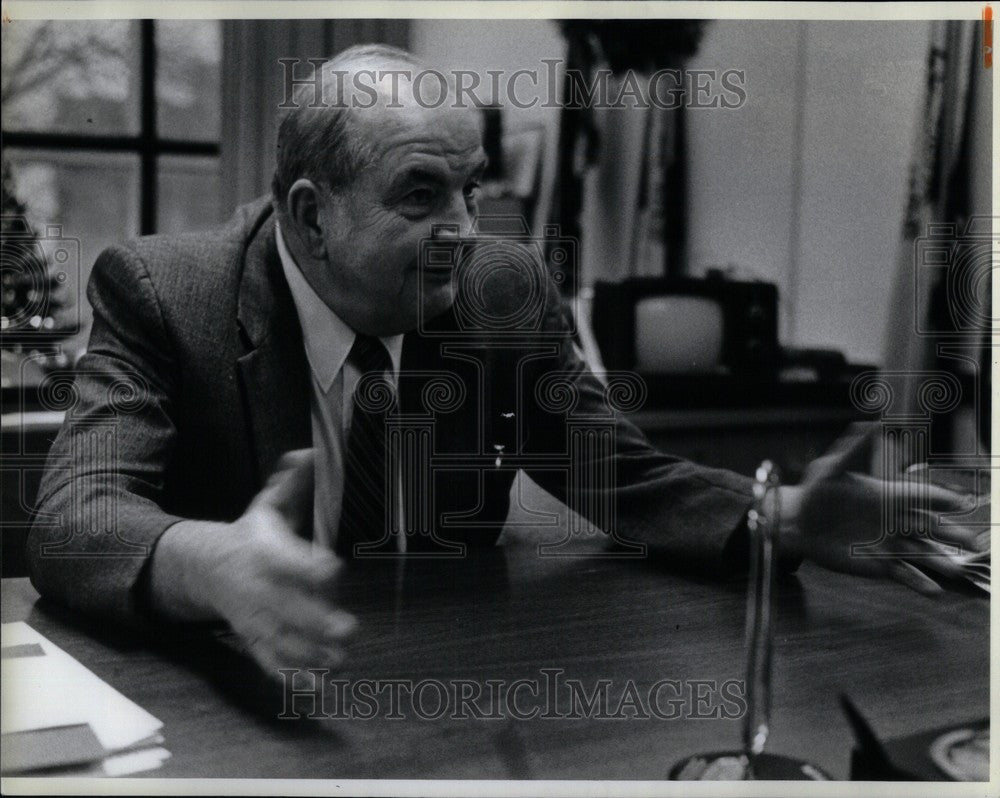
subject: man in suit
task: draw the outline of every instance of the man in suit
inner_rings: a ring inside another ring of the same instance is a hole
[[[66,423],[53,447],[28,545],[32,581],[40,592],[81,611],[126,623],[227,620],[266,669],[335,664],[356,623],[330,600],[344,557],[461,552],[461,546],[494,545],[507,515],[511,483],[518,468],[624,544],[654,547],[683,567],[723,573],[741,567],[747,550],[746,516],[752,501],[750,478],[703,467],[655,451],[618,412],[607,388],[582,363],[572,344],[569,320],[542,266],[527,259],[514,271],[497,262],[465,283],[454,278],[455,265],[421,263],[428,241],[454,253],[473,225],[477,180],[485,165],[478,114],[453,102],[431,108],[406,92],[407,78],[380,80],[377,102],[353,107],[359,93],[340,77],[370,70],[412,71],[422,66],[408,53],[381,46],[347,50],[324,67],[326,108],[299,101],[281,124],[273,197],[242,207],[227,225],[204,234],[148,237],[106,250],[96,262],[88,291],[95,316],[88,351],[81,360]],[[783,488],[785,562],[808,556],[833,568],[903,578],[921,590],[934,587],[899,560],[852,559],[847,544],[877,538],[883,490],[906,491],[845,472],[849,452],[838,452],[814,464],[805,486]],[[393,424],[415,420],[411,469],[387,457]],[[953,495],[932,494],[938,510],[958,507]]]

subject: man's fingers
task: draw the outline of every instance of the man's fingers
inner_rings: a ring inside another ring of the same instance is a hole
[[[903,559],[923,571],[931,571],[949,578],[960,578],[963,574],[963,566],[952,550],[932,541],[916,539],[906,541],[904,545],[899,547]]]
[[[976,549],[980,530],[973,525],[962,522],[976,507],[975,500],[936,485],[905,480],[886,482],[864,475],[851,473],[848,477],[857,484],[867,486],[872,494],[879,497],[886,511],[891,512],[900,528],[912,533],[930,534],[938,538],[972,550]]]
[[[255,660],[272,678],[280,678],[279,669],[331,668],[340,666],[345,660],[344,644],[358,626],[353,616],[341,610],[321,610],[317,607],[310,607],[307,602],[290,602],[292,610],[259,618],[255,625],[241,634]]]
[[[981,530],[958,521],[950,522],[948,513],[935,511],[913,506],[900,516],[901,528],[906,531],[905,539],[931,545],[936,544],[958,548],[961,552],[970,553],[978,551]]]
[[[256,641],[248,645],[251,655],[263,673],[272,679],[279,681],[283,678],[280,672],[283,668],[295,669],[295,666],[280,662],[275,653],[267,644],[262,641]]]
[[[337,643],[316,640],[291,629],[286,629],[273,641],[275,656],[279,661],[300,669],[317,668],[338,668],[345,662],[345,650]]]
[[[932,483],[922,483],[919,488],[927,498],[929,508],[955,512],[962,510],[971,511],[978,505],[975,497],[958,493],[948,488]]]
[[[303,449],[286,453],[279,461],[278,465],[260,495],[260,499],[267,503],[294,524],[302,523],[311,518],[313,507],[314,475],[314,449]]]
[[[288,624],[269,629],[264,633],[251,639],[248,643],[248,648],[260,667],[269,677],[280,681],[283,677],[279,671],[283,669],[303,670],[311,668],[335,668],[342,665],[346,657],[343,641],[345,630],[352,630],[356,624],[347,613],[334,613],[324,622],[318,622],[314,629]]]
[[[966,525],[958,521],[950,522],[946,514],[937,513],[926,511],[916,511],[923,517],[927,519],[925,527],[930,529],[932,538],[943,544],[958,547],[964,552],[971,553],[980,551],[981,529]]]
[[[342,642],[350,638],[357,629],[358,623],[355,616],[343,610],[330,607],[326,601],[302,598],[302,600],[287,602],[288,609],[283,611],[280,616],[283,630],[290,630],[323,644],[330,644]]]
[[[294,678],[294,672],[303,672],[311,668],[336,668],[341,666],[344,660],[343,652],[337,651],[312,650],[307,647],[287,647],[283,645],[275,649],[270,643],[259,642],[250,647],[251,654],[261,671],[271,680],[280,684],[287,684],[290,679]]]
[[[944,592],[940,585],[917,568],[903,560],[897,559],[891,561],[888,565],[888,573],[890,577],[919,593],[926,596],[937,596]]]
[[[312,456],[313,449],[309,448],[290,450],[282,454],[274,466],[265,484],[265,489],[270,489],[282,481],[287,472],[293,470],[299,465]]]
[[[809,464],[804,473],[802,481],[805,484],[820,480],[836,478],[849,471],[868,472],[868,466],[866,461],[877,425],[868,423],[854,423],[848,428],[847,432],[832,445],[829,451]]]
[[[344,562],[331,551],[318,548],[289,532],[287,535],[278,538],[276,544],[269,553],[271,558],[268,564],[272,574],[278,583],[303,591],[306,595],[331,597]]]

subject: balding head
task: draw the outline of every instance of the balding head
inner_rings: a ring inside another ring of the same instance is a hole
[[[454,91],[442,74],[426,68],[407,52],[377,45],[349,49],[321,67],[319,83],[300,86],[297,103],[281,125],[274,191],[283,238],[295,262],[317,295],[353,330],[379,336],[414,330],[420,317],[433,318],[453,302],[454,290],[448,269],[425,274],[420,268],[423,245],[433,235],[467,235],[472,228],[479,182],[486,165],[479,112],[453,101]]]
[[[282,119],[277,138],[276,169],[272,185],[273,196],[280,211],[284,211],[289,190],[297,179],[305,178],[336,191],[348,186],[373,159],[375,152],[373,136],[393,112],[410,113],[418,110],[417,91],[433,97],[435,92],[450,91],[450,86],[434,79],[418,81],[422,84],[415,92],[412,78],[422,73],[441,75],[408,51],[385,44],[366,44],[348,48],[320,66],[315,80],[297,84],[292,100],[292,106]]]

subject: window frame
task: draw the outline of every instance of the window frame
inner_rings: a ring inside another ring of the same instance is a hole
[[[156,91],[157,63],[155,19],[139,20],[140,44],[140,127],[137,135],[97,135],[35,131],[2,131],[4,149],[48,151],[86,151],[136,154],[139,158],[139,205],[140,209],[139,234],[145,235],[157,232],[159,168],[160,155],[183,155],[221,157],[221,140],[210,141],[186,139],[162,138],[157,133],[157,102]]]

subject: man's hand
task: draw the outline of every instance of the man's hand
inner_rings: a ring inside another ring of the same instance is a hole
[[[809,465],[800,486],[782,487],[782,547],[831,569],[866,576],[892,578],[927,596],[942,592],[942,588],[927,572],[951,578],[961,575],[961,558],[977,551],[977,530],[956,522],[945,523],[946,516],[971,510],[970,498],[934,484],[903,478],[889,482],[860,473],[872,439],[872,428],[856,429],[829,452]],[[882,508],[893,508],[895,532],[887,531]]]
[[[354,617],[332,605],[333,591],[341,563],[331,551],[317,549],[295,532],[313,521],[313,450],[302,450],[285,454],[269,481],[238,520],[229,525],[187,521],[172,526],[161,538],[153,555],[151,581],[154,606],[165,614],[179,620],[222,618],[245,642],[262,669],[279,679],[278,668],[330,667],[339,665],[344,659],[343,644],[357,626]]]

